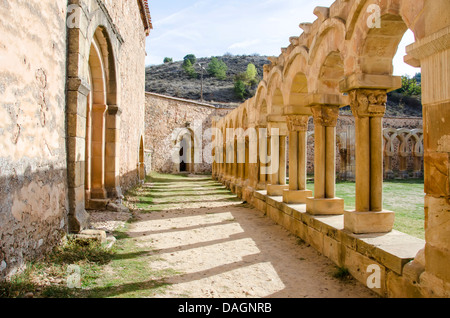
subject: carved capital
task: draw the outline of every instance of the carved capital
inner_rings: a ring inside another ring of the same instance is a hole
[[[309,116],[294,115],[292,116],[287,116],[287,120],[288,130],[291,132],[304,132],[308,131],[308,128]]]
[[[339,114],[339,107],[335,106],[315,106],[311,108],[313,115],[315,125],[319,125],[327,127],[336,127],[337,125],[337,121]]]
[[[384,117],[386,111],[387,95],[387,91],[382,89],[381,90],[365,89],[356,89],[349,92],[350,98],[350,104],[354,117]]]

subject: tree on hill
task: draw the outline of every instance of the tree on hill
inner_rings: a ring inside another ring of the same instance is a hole
[[[228,68],[226,64],[221,60],[219,60],[215,57],[213,57],[208,65],[208,73],[213,76],[221,80],[227,79],[226,78]]]
[[[249,63],[247,67],[246,74],[247,80],[249,85],[251,85],[258,81],[257,80],[258,73],[256,67],[253,63]]]
[[[187,55],[183,58],[184,62],[183,65],[187,63],[187,61],[190,61],[191,65],[194,65],[196,63],[197,59],[195,55],[193,54],[189,54]]]
[[[402,87],[395,92],[403,94],[409,96],[421,96],[421,73],[419,73],[412,77],[412,78],[408,76],[402,76]]]
[[[165,63],[163,64],[172,63],[173,62],[173,58],[165,57],[163,62]]]
[[[198,75],[193,65],[189,59],[186,59],[182,66],[182,67],[187,74],[192,78],[197,78],[198,76]]]
[[[254,90],[259,81],[258,78],[258,73],[256,67],[253,63],[249,63],[245,72],[239,74],[235,76],[234,81],[234,88],[235,94],[238,98],[243,99],[254,95]]]

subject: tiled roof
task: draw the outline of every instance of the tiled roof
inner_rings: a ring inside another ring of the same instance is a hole
[[[148,0],[138,0],[141,11],[141,16],[143,20],[145,28],[147,35],[148,35],[151,29],[153,29],[150,12],[149,7]]]

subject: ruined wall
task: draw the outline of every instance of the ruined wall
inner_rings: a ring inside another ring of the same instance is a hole
[[[347,127],[355,127],[354,117],[350,115],[341,115],[338,119],[336,130],[336,134],[338,139],[336,154],[336,171],[340,172],[341,159],[339,155],[340,145],[340,137],[345,144],[345,140],[341,137],[344,137],[347,132]],[[423,129],[423,120],[420,118],[391,118],[385,117],[383,120],[383,128],[392,128],[399,129],[403,128],[412,129]],[[313,174],[314,172],[314,124],[312,118],[310,118],[308,129],[309,134],[308,143],[308,173]],[[399,163],[398,162],[398,157],[394,156],[392,162],[393,170],[398,170]],[[413,159],[412,157],[408,159],[408,165],[412,170],[413,163]],[[351,145],[347,145],[347,147],[351,147]]]
[[[0,278],[8,273],[13,273],[28,260],[48,251],[60,237],[60,232],[66,230],[68,205],[67,200],[65,122],[66,48],[66,25],[67,3],[63,1],[0,1],[0,8],[0,137]]]
[[[193,129],[195,123],[200,123],[202,134],[206,136],[205,131],[212,127],[212,122],[213,118],[226,116],[232,109],[222,109],[209,105],[186,100],[169,97],[151,93],[146,93],[146,106],[145,121],[147,125],[145,135],[145,148],[151,152],[152,171],[167,173],[171,173],[176,172],[176,166],[173,162],[170,155],[173,151],[174,143],[173,133],[175,129],[186,127],[186,122]],[[202,159],[202,163],[196,164],[196,173],[211,173],[211,164]],[[208,139],[203,138],[202,145],[202,149],[206,150],[204,155],[208,156]]]

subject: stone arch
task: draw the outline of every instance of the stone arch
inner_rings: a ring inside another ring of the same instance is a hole
[[[285,98],[283,95],[283,90],[282,83],[283,85],[282,79],[283,81],[282,72],[279,67],[275,67],[272,71],[269,77],[267,93],[268,98],[266,100],[268,103],[268,114],[273,115],[279,115],[283,114],[283,111]]]
[[[94,164],[102,166],[97,171],[103,171],[102,175],[104,190],[98,191],[99,197],[119,197],[121,193],[118,167],[120,114],[119,101],[117,97],[117,57],[123,40],[115,26],[111,23],[111,19],[105,8],[91,1],[88,8],[82,8],[81,13],[87,10],[89,14],[81,15],[79,23],[87,28],[68,28],[67,84],[67,161],[69,208],[69,232],[78,232],[88,227],[88,215],[85,208],[90,208],[90,198],[93,181],[91,177],[93,172],[91,163],[86,170],[87,162],[100,153],[106,160],[99,160]],[[101,142],[105,146],[92,148],[89,142],[98,127],[94,127],[93,121],[101,121],[101,116],[95,120],[93,114],[100,110],[104,107],[105,124],[101,125],[105,131],[97,134],[103,138]],[[106,204],[96,203],[94,208],[104,208]],[[98,66],[102,71],[97,71]]]
[[[421,31],[422,28],[418,22],[423,14],[424,1],[414,1],[407,0],[392,2],[387,2],[380,5],[379,1],[371,0],[355,2],[352,7],[347,22],[346,39],[349,41],[346,65],[348,65],[347,74],[352,73],[358,73],[378,75],[392,75],[393,71],[393,66],[392,61],[398,49],[399,44],[407,30],[409,29],[414,33],[416,40],[424,36]],[[379,9],[380,22],[379,25],[372,25],[368,21],[373,13],[370,9],[373,5],[377,5]]]
[[[290,113],[311,115],[311,111],[309,107],[304,107],[306,104],[307,96],[309,93],[309,88],[307,75],[309,67],[308,65],[306,52],[303,47],[299,52],[292,55],[288,65],[285,69],[284,74],[285,87],[288,93],[287,106],[292,109],[285,109],[285,112]]]
[[[318,58],[320,61],[320,55],[325,55],[327,56],[330,52],[338,50],[343,52],[345,45],[345,33],[346,35],[345,23],[341,18],[334,18],[326,19],[320,26],[318,31],[313,40],[309,54],[309,62],[311,66]]]
[[[105,144],[106,113],[107,107],[106,71],[100,46],[96,38],[94,38],[91,45],[88,62],[89,70],[89,77],[88,82],[91,88],[87,101],[85,152],[86,154],[86,161],[85,165],[86,175],[85,185],[86,193],[85,199],[89,208],[91,199],[107,199],[107,193],[105,187],[105,153],[106,149]]]
[[[172,169],[178,173],[183,172],[195,173],[195,144],[196,144],[194,132],[189,128],[186,127],[179,130],[174,141],[173,141],[176,146],[175,148],[178,152],[180,160],[175,165],[174,169]]]
[[[345,36],[345,23],[338,18],[326,19],[319,29],[318,33],[314,38],[311,48],[309,62],[311,68],[309,74],[309,78],[310,92],[333,95],[340,95],[339,82],[345,76],[344,65],[346,49]]]

